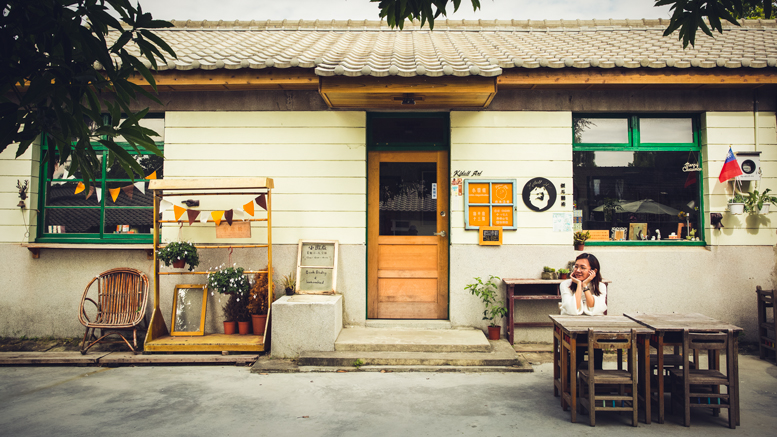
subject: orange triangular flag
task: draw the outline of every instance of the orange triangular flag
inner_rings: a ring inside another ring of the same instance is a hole
[[[156,170],[149,175],[144,178],[148,180],[153,180],[157,179]]]
[[[131,199],[133,198],[134,186],[135,185],[129,185],[121,188],[124,193]]]
[[[121,188],[115,188],[113,189],[109,189],[110,194],[113,201],[115,203],[121,190]]]
[[[230,226],[232,225],[233,217],[233,210],[230,209],[230,210],[225,211],[225,215],[224,217],[227,222],[229,225]]]
[[[88,193],[86,197],[87,201],[95,192],[95,188],[92,186],[91,185]]]
[[[267,210],[267,207],[265,194],[261,194],[255,199],[256,203],[264,209]]]
[[[225,211],[214,211],[210,213],[217,227],[220,223],[224,215]]]
[[[255,202],[251,201],[244,205],[243,206],[243,210],[251,216],[254,216],[254,203]]]
[[[192,223],[196,220],[200,213],[200,211],[196,210],[187,210],[188,222],[191,227]]]
[[[84,191],[85,190],[85,186],[83,182],[78,182],[78,183],[76,187],[74,195],[75,194],[79,194],[79,193]],[[92,188],[91,186],[90,188]]]
[[[174,205],[174,211],[175,219],[176,221],[180,220],[181,216],[183,215],[186,210],[186,209],[177,205]]]

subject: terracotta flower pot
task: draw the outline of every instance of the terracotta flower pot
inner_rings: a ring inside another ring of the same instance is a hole
[[[583,243],[575,243],[574,246],[574,250],[579,251],[583,251],[584,249],[585,244]]]
[[[232,321],[225,321],[224,323],[223,321],[224,327],[224,334],[229,335],[231,335],[235,333],[236,329],[236,322]]]
[[[264,333],[267,317],[267,315],[252,315],[253,333],[255,335],[263,335]]]
[[[239,321],[238,323],[237,321],[239,333],[241,335],[245,335],[249,334],[251,322],[249,321]]]
[[[176,268],[180,269],[185,267],[186,263],[185,260],[177,260],[173,262],[173,267]]]
[[[560,273],[559,275],[562,280],[568,279],[569,275],[568,273]]]
[[[494,326],[496,327],[489,326],[488,329],[488,339],[491,340],[498,340],[500,339],[501,331],[501,326]]]

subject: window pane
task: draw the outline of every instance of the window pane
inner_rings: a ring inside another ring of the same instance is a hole
[[[682,172],[686,162],[699,162],[699,152],[671,152],[591,151],[587,152],[574,152],[574,191],[575,209],[582,212],[582,230],[608,230],[612,239],[613,228],[625,229],[625,239],[636,239],[640,231],[650,239],[660,233],[661,239],[667,239],[673,233],[677,234],[679,223],[685,226],[680,231],[683,240],[688,234],[686,227],[699,230],[700,217],[698,208],[700,189],[699,172]],[[681,217],[682,213],[688,214],[688,219]],[[701,238],[701,233],[697,232],[696,236]]]
[[[640,118],[640,143],[694,143],[693,132],[693,125],[691,118]]]
[[[156,142],[164,142],[165,130],[165,122],[164,118],[145,118],[140,120],[140,126],[150,129],[154,131],[160,135],[156,136],[151,136],[152,140]],[[116,138],[116,142],[127,142],[123,137]],[[121,122],[123,122],[127,119],[123,118],[122,117]]]
[[[620,144],[629,143],[628,128],[628,120],[624,118],[620,119],[594,118],[575,118],[573,122],[574,143],[580,143],[603,144]]]
[[[74,169],[72,174],[71,172],[71,157],[68,157],[64,164],[59,164],[58,157],[57,155],[53,166],[49,166],[47,176],[49,180],[82,179],[81,172]],[[97,162],[95,165],[98,179],[102,168],[102,161],[103,157],[102,152],[97,152]],[[48,155],[44,154],[44,159],[48,159]]]
[[[45,222],[44,233],[80,234],[91,233],[99,233],[99,228],[100,212],[99,208],[48,208],[45,212]]]
[[[119,208],[106,208],[105,213],[105,225],[104,232],[107,234],[111,233],[132,234],[148,234],[152,232],[153,216],[153,211],[149,209]]]
[[[100,203],[95,193],[94,187],[88,190],[85,189],[77,194],[75,193],[78,183],[74,182],[55,181],[47,183],[46,200],[46,206],[100,206]]]
[[[380,167],[379,235],[410,235],[429,236],[435,234],[437,225],[436,200],[432,198],[432,185],[437,180],[436,163],[432,162],[417,163],[395,162],[381,162]]]
[[[147,189],[145,194],[136,188],[132,182],[107,182],[106,185],[107,190],[105,194],[105,203],[106,207],[115,207],[140,206],[153,207],[153,193]],[[114,194],[117,196],[115,201],[112,199]]]
[[[156,155],[137,155],[133,157],[140,165],[143,168],[144,174],[135,176],[136,181],[145,177],[156,171],[158,180],[159,179],[163,178],[163,158]],[[130,179],[122,166],[117,161],[108,164],[106,171],[106,179]]]
[[[379,145],[390,143],[396,144],[409,143],[429,143],[442,144],[446,143],[447,121],[443,118],[421,118],[417,117],[397,118],[380,118],[376,117],[371,119],[372,128],[371,130],[373,143]]]

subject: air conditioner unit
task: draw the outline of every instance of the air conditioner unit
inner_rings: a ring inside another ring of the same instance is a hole
[[[735,179],[742,181],[757,181],[761,179],[760,155],[761,151],[741,151],[739,152],[735,152],[739,166],[743,174]]]

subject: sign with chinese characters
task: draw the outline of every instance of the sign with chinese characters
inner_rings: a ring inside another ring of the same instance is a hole
[[[515,205],[516,199],[515,180],[500,180],[464,179],[465,211],[465,230],[477,230],[481,227],[500,227],[505,230],[516,230],[515,215]]]
[[[298,244],[296,294],[334,294],[336,290],[337,264],[339,244],[337,240],[300,240]]]
[[[530,210],[541,212],[548,210],[554,205],[557,197],[557,192],[555,187],[551,181],[542,177],[537,177],[528,181],[525,185],[522,191],[522,197],[525,204]]]
[[[492,226],[484,227],[479,227],[479,245],[502,245],[502,227],[490,227]]]
[[[489,195],[489,184],[485,183],[469,183],[468,186],[468,193],[469,203],[474,204],[488,204],[490,196]]]

